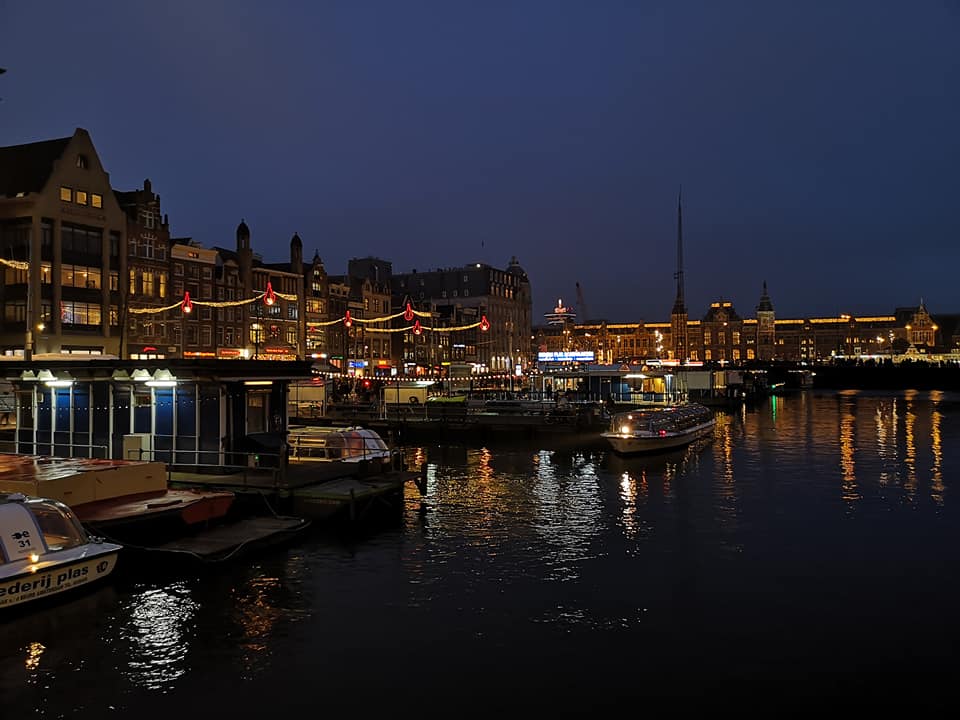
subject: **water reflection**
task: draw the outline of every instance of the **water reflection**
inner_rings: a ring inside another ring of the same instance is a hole
[[[120,643],[126,642],[127,667],[123,672],[132,684],[152,690],[159,690],[171,685],[189,670],[187,659],[194,633],[196,616],[199,606],[192,598],[192,592],[185,581],[177,581],[163,588],[142,590],[130,595],[124,605],[126,623],[121,623],[119,636],[110,639]]]
[[[856,463],[855,459],[856,449],[856,418],[857,398],[855,394],[843,393],[839,395],[840,411],[839,445],[840,451],[840,465],[842,474],[841,491],[841,499],[850,507],[861,498],[857,488],[856,475]]]
[[[905,426],[904,433],[906,446],[905,455],[906,478],[904,486],[907,491],[908,500],[913,502],[917,485],[916,461],[917,455],[915,428],[917,417],[914,404],[918,391],[908,390],[905,394],[904,400],[905,404]]]
[[[31,642],[27,647],[27,655],[25,665],[27,671],[36,671],[40,666],[40,660],[46,648],[44,645],[38,642]]]
[[[584,686],[601,686],[622,669],[625,685],[666,658],[685,671],[692,654],[746,678],[761,662],[778,671],[825,664],[916,672],[915,658],[940,653],[949,661],[951,628],[943,623],[956,598],[957,520],[948,500],[950,480],[956,477],[960,405],[946,393],[859,393],[841,395],[805,393],[719,415],[713,438],[679,452],[631,458],[576,448],[430,446],[409,449],[407,457],[428,467],[428,496],[410,492],[402,525],[344,546],[316,538],[212,576],[126,585],[94,607],[58,606],[55,612],[0,626],[0,695],[7,715],[79,716],[104,717],[120,697],[125,717],[146,717],[161,695],[175,704],[208,687],[223,716],[270,715],[278,699],[307,708],[319,693],[369,688],[369,672],[378,657],[404,657],[401,693],[423,680],[423,668],[440,670],[428,685],[475,693],[478,679],[489,689],[492,669],[526,684],[531,669],[565,667]],[[848,607],[858,607],[863,634],[851,633]],[[645,648],[621,668],[615,658]]]
[[[549,568],[547,578],[565,583],[579,577],[581,563],[592,556],[590,545],[600,527],[602,511],[598,490],[598,478],[593,458],[589,454],[560,451],[548,452],[542,451],[537,454],[534,465],[535,475],[531,498],[535,504],[534,527],[540,542],[545,544],[544,561]]]
[[[938,390],[930,393],[931,406],[931,449],[933,456],[933,464],[931,470],[931,497],[937,505],[942,505],[944,500],[944,489],[942,465],[943,461],[942,454],[942,436],[941,425],[943,416],[940,410],[940,405],[944,398],[944,394]]]

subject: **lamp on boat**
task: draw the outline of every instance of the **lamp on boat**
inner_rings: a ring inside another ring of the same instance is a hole
[[[177,385],[177,380],[168,369],[162,368],[155,371],[153,378],[145,383],[148,387],[173,387]]]

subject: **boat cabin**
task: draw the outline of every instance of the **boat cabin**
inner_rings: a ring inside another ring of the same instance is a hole
[[[373,459],[390,459],[391,451],[379,435],[373,430],[357,427],[305,427],[291,429],[288,439],[290,461],[332,461],[355,462]]]
[[[7,563],[26,558],[40,558],[48,553],[78,547],[87,543],[88,538],[83,527],[69,508],[62,503],[51,499],[30,498],[21,494],[0,495],[0,559]]]

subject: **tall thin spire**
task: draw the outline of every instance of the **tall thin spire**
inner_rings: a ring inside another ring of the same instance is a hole
[[[682,185],[678,194],[677,244],[677,270],[674,275],[677,282],[677,294],[673,310],[673,314],[686,314],[684,293],[683,272],[683,244],[682,221]]]

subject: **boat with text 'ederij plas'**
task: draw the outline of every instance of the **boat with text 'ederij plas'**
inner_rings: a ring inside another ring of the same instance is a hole
[[[634,410],[615,414],[611,420],[610,429],[602,434],[616,453],[623,454],[648,453],[680,448],[712,433],[715,423],[714,413],[709,407],[696,403],[687,403],[680,405]]]
[[[107,577],[114,569],[121,546],[89,536],[71,509],[62,503],[51,499],[29,497],[18,494],[0,494],[0,608],[31,604],[44,598],[89,585]]]

